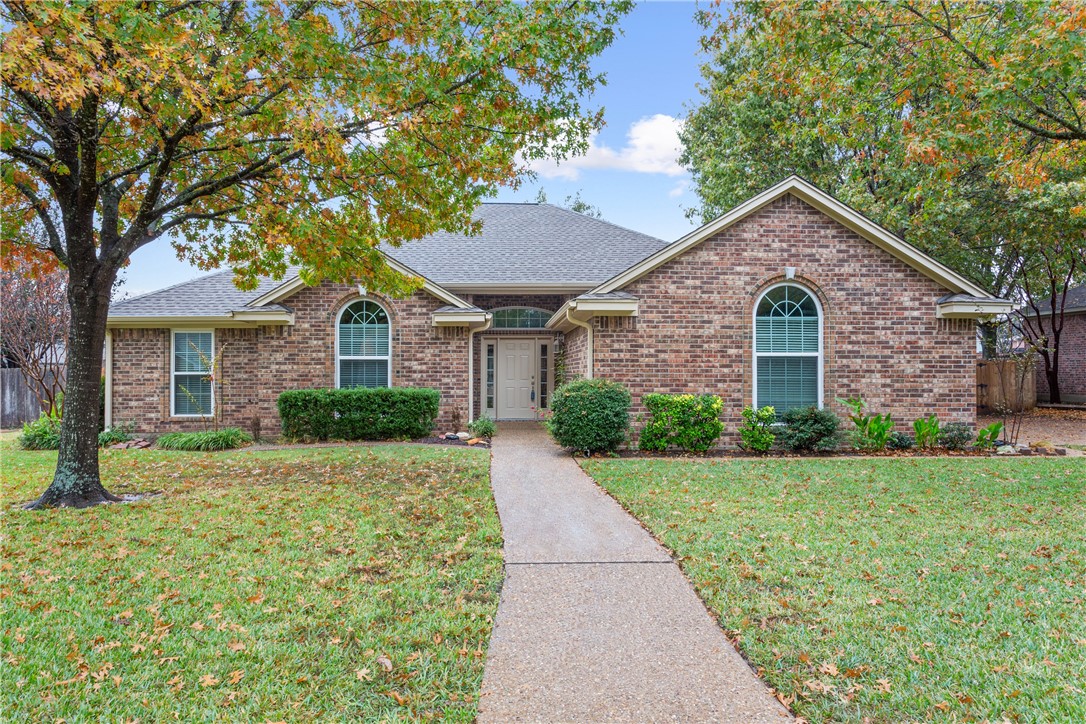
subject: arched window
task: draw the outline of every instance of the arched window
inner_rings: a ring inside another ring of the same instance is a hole
[[[541,309],[525,307],[512,307],[508,308],[492,310],[492,329],[543,329],[553,313]]]
[[[370,300],[358,300],[343,309],[337,321],[337,388],[368,387],[390,387],[390,323],[388,314],[382,306]]]
[[[806,290],[793,284],[779,284],[771,287],[764,292],[755,305],[754,336],[755,379],[754,398],[756,407],[773,406],[778,415],[797,407],[822,406],[822,365],[821,310],[816,298]]]

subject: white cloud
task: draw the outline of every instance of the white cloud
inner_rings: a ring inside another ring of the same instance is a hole
[[[586,154],[561,161],[542,160],[533,162],[531,168],[543,177],[577,181],[582,170],[592,169],[629,171],[639,173],[661,174],[669,176],[681,176],[687,172],[678,163],[681,147],[678,135],[684,121],[665,114],[657,114],[637,120],[628,129],[625,146],[617,150],[607,146],[598,144],[596,135],[589,139],[589,148]]]
[[[672,198],[676,198],[683,195],[690,187],[690,183],[689,179],[682,179],[668,192],[668,196]]]

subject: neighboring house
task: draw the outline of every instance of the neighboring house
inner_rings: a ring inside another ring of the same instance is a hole
[[[113,305],[109,319],[107,416],[149,433],[200,428],[199,416],[220,408],[224,422],[247,427],[256,416],[264,432],[277,431],[276,398],[284,390],[358,385],[427,386],[441,390],[440,428],[486,414],[499,420],[534,419],[549,406],[557,376],[610,378],[630,387],[636,415],[646,392],[710,393],[722,396],[729,445],[744,404],[773,405],[779,409],[816,404],[840,409],[834,398],[858,395],[902,424],[934,411],[942,420],[972,423],[975,418],[975,317],[1009,311],[1010,306],[798,177],[792,177],[672,244],[547,204],[484,204],[477,213],[484,227],[478,237],[439,234],[386,251],[393,267],[424,278],[424,287],[406,299],[393,299],[358,286],[329,282],[307,288],[295,274],[281,281],[266,280],[253,292],[237,291],[228,272],[213,275]],[[223,348],[221,376],[214,386],[205,378],[204,361]]]
[[[1086,404],[1086,283],[1069,289],[1064,304],[1064,320],[1060,340],[1059,371],[1059,386],[1063,404]],[[1036,363],[1036,385],[1038,401],[1048,402],[1050,398],[1049,384],[1045,372],[1043,360],[1038,356]],[[1040,306],[1041,311],[1051,309],[1050,300],[1045,300]],[[1050,324],[1046,318],[1044,328],[1049,330]]]

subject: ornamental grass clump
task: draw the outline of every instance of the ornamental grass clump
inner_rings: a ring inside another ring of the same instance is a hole
[[[59,437],[62,418],[59,412],[42,412],[38,419],[32,422],[24,423],[21,433],[18,438],[18,445],[25,450],[59,450]]]
[[[229,427],[216,430],[211,430],[199,432],[177,432],[164,434],[157,439],[156,444],[160,449],[180,451],[219,451],[237,448],[252,442],[252,436],[238,428]]]
[[[852,444],[857,450],[872,451],[882,451],[887,447],[895,425],[889,414],[867,414],[867,404],[859,397],[845,399],[837,398],[837,402],[849,408],[853,412],[848,416],[856,428],[852,432]]]
[[[556,389],[551,400],[551,415],[546,424],[549,431],[559,445],[570,450],[587,454],[602,452],[612,452],[625,441],[629,425],[630,392],[619,383],[603,379],[580,379],[565,384]]]
[[[640,433],[639,450],[661,452],[672,446],[688,452],[704,453],[714,446],[723,431],[724,426],[719,417],[723,404],[720,397],[712,395],[677,394],[679,395],[651,393],[642,396],[642,402],[650,413],[650,419]]]

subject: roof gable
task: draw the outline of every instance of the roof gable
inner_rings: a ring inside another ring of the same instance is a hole
[[[594,293],[608,293],[621,289],[697,245],[786,195],[790,194],[810,205],[951,291],[979,297],[992,297],[977,285],[800,177],[793,175],[736,207],[620,273],[590,291]]]

